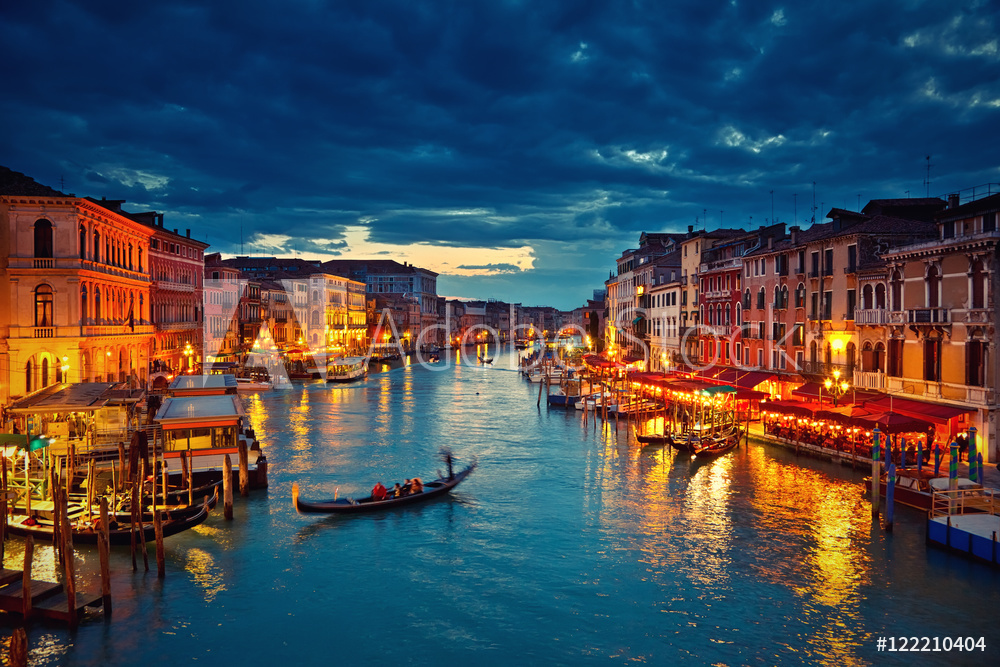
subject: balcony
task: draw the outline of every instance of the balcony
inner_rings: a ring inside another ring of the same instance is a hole
[[[813,375],[820,375],[826,377],[833,377],[835,371],[840,371],[841,378],[844,379],[853,377],[855,368],[854,366],[816,361],[807,361],[801,362],[800,372]]]
[[[33,338],[50,338],[54,337],[55,333],[55,327],[35,327],[33,330]]]
[[[882,326],[886,325],[890,322],[889,311],[883,308],[867,309],[857,308],[854,314],[854,321],[856,325]]]
[[[820,274],[820,273],[819,269],[814,269],[809,272],[808,277],[814,279],[815,279],[819,278]]]
[[[911,309],[906,311],[907,315],[907,323],[912,324],[950,324],[949,314],[949,310],[944,308],[922,308],[920,309]]]
[[[844,273],[845,275],[856,274],[857,272],[857,266],[855,265],[850,265],[846,267],[844,267]]]
[[[133,328],[125,324],[120,325],[87,326],[81,327],[83,335],[88,337],[107,336],[144,335],[154,333],[155,329],[154,325],[137,325]]]
[[[823,270],[823,275],[824,277],[828,277],[833,276],[834,270],[832,266],[828,266],[830,267],[825,267]]]
[[[988,324],[990,319],[990,310],[984,309],[970,309],[965,312],[964,322],[968,324]]]
[[[883,391],[886,389],[886,378],[885,374],[879,371],[863,371],[855,370],[853,376],[853,383],[855,388]]]
[[[721,290],[718,290],[703,292],[701,296],[706,300],[713,299],[727,299],[731,298],[733,291],[732,289],[725,289]]]
[[[51,258],[35,258],[33,261],[33,268],[40,269],[50,269],[54,268],[55,264],[55,260]]]
[[[804,266],[797,266],[795,270],[795,275],[805,275],[805,270]]]

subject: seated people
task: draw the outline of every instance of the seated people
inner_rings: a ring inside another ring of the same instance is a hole
[[[385,486],[379,481],[374,487],[371,495],[372,499],[377,501],[385,499],[387,494],[387,490]]]
[[[416,494],[417,493],[422,493],[423,489],[423,485],[420,478],[416,477],[411,480],[410,493]]]
[[[403,491],[401,485],[397,482],[394,487],[393,492],[393,497],[398,498],[403,495]]]

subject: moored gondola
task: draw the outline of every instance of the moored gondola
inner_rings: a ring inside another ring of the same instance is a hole
[[[382,500],[376,500],[370,495],[362,499],[338,498],[322,501],[305,501],[299,498],[298,483],[292,485],[293,504],[300,513],[339,513],[346,514],[391,509],[429,500],[447,494],[467,477],[475,467],[474,463],[451,476],[423,483],[423,488],[421,492],[404,495],[398,497],[390,496]]]
[[[22,517],[8,524],[7,529],[9,533],[23,537],[31,536],[37,540],[53,541],[53,523],[32,518],[33,524],[25,524],[29,517]],[[165,538],[202,524],[209,514],[209,508],[206,503],[195,515],[184,518],[171,518],[162,520],[162,533]],[[81,527],[73,527],[72,532],[73,544],[97,544],[99,529],[91,525]],[[116,529],[109,530],[109,540],[111,545],[126,545],[131,543],[131,526],[119,524]],[[142,523],[141,530],[144,541],[149,542],[155,541],[155,525],[151,523]]]
[[[636,434],[636,440],[642,445],[671,445],[673,442],[673,436],[669,434]]]

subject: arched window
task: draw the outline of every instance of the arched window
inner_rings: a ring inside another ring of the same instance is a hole
[[[886,289],[884,283],[878,283],[875,288],[875,308],[882,309],[886,309]]]
[[[871,372],[875,370],[874,366],[873,349],[871,342],[870,341],[864,343],[862,351],[862,358],[861,363],[862,371],[867,372]]]
[[[782,309],[786,309],[788,302],[788,288],[784,284],[781,288],[780,301]]]
[[[853,372],[856,361],[855,359],[856,355],[856,347],[853,342],[849,342],[846,347],[846,351],[845,352],[847,369],[849,374]]]
[[[93,233],[93,252],[92,261],[96,262],[100,262],[100,236],[99,232],[95,229]]]
[[[752,296],[749,288],[747,288],[744,295],[743,306],[743,310],[748,310],[752,307],[751,304]]]
[[[971,283],[971,308],[976,309],[980,309],[985,308],[985,284],[984,269],[982,261],[977,259],[972,264],[970,273]]]
[[[816,341],[812,341],[810,344],[810,361],[814,366],[818,361],[818,350]]]
[[[43,284],[37,287],[35,291],[35,327],[53,327],[53,293],[52,288],[48,285]]]
[[[903,299],[902,294],[903,282],[900,272],[897,270],[892,273],[891,281],[892,295],[892,310],[897,311],[903,311]]]
[[[885,344],[879,341],[875,346],[873,354],[873,370],[881,372],[884,372],[885,354]]]
[[[143,250],[141,246],[137,248],[137,262],[138,266],[137,270],[141,273],[144,272],[143,265]]]
[[[763,310],[765,307],[765,291],[764,287],[761,287],[758,292],[757,299],[757,309]]]
[[[38,219],[34,226],[34,258],[53,258],[53,242],[52,223],[45,219]]]
[[[44,387],[48,386],[49,372],[49,366],[47,357],[43,357],[41,363],[41,376],[40,387]]]
[[[25,393],[30,393],[33,389],[32,384],[33,377],[33,373],[32,362],[29,360],[25,365]]]
[[[138,319],[141,325],[145,323],[144,297],[143,293],[139,295],[138,312]]]
[[[101,324],[100,320],[102,316],[101,305],[101,291],[99,287],[95,288],[94,295],[94,316],[95,324]]]
[[[737,303],[736,306],[736,325],[743,325],[742,315],[741,304]]]
[[[873,291],[871,284],[866,284],[862,290],[862,309],[868,310],[874,308]]]
[[[940,304],[940,296],[939,292],[940,282],[940,278],[938,270],[936,266],[932,264],[928,268],[925,280],[927,299],[926,303],[928,308],[937,308]]]
[[[88,291],[86,285],[81,285],[80,294],[80,317],[81,325],[85,325],[88,324],[87,317],[88,319]]]
[[[780,291],[779,286],[775,285],[774,290],[774,298],[773,305],[775,309],[780,308]]]
[[[79,246],[80,260],[86,260],[87,240],[87,233],[84,227],[81,224],[79,227]]]
[[[133,271],[133,262],[132,258],[133,252],[133,248],[130,242],[127,249],[127,261],[128,269]]]

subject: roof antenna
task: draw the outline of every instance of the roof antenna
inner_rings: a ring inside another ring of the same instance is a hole
[[[816,219],[815,214],[817,209],[815,196],[816,194],[816,183],[814,180],[812,183],[813,188],[812,195],[813,202],[812,203],[812,215],[810,223],[814,224]]]
[[[797,225],[797,193],[793,193],[793,224]]]
[[[773,188],[771,191],[770,189],[771,201],[771,218],[770,218],[773,222],[774,218],[774,193]]]
[[[930,198],[929,197],[930,178],[931,164],[931,156],[927,154],[926,158],[926,177],[924,181],[926,192],[926,197]]]

